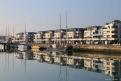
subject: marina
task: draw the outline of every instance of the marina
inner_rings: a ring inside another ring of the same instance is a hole
[[[0,81],[121,81],[121,8],[120,10],[121,4],[121,0],[0,0]]]

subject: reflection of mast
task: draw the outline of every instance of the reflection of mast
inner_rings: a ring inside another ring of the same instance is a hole
[[[7,54],[7,58],[8,66],[8,71],[9,69],[9,54]]]
[[[24,67],[26,73],[26,60],[25,58]]]
[[[60,69],[59,74],[59,81],[63,80],[60,78],[62,78],[61,75],[62,75],[61,68],[61,56],[59,57],[60,59],[60,66],[59,71]]]
[[[7,57],[6,56],[7,54],[5,52],[5,69],[7,65],[7,62],[6,64],[7,61]]]
[[[26,57],[27,59],[26,55],[26,51],[25,53],[25,57],[24,60],[25,58],[24,63],[24,67],[26,73]]]
[[[68,75],[67,71],[68,73],[67,65],[68,57],[67,55],[66,61],[66,81],[68,81],[68,76],[67,75]]]
[[[67,21],[68,13],[67,12],[65,13],[66,19],[66,39],[67,43],[66,47],[68,48],[68,42],[69,44],[67,32],[68,28],[68,22]],[[67,73],[68,69],[67,68],[67,63],[68,57],[67,55],[66,62],[66,81],[68,81],[67,77]]]
[[[14,70],[14,52],[13,54],[13,59],[12,57],[13,63],[12,67],[13,65],[13,72]]]

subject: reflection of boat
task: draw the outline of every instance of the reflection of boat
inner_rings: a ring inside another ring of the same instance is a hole
[[[28,46],[25,44],[22,44],[18,45],[18,51],[27,51]]]
[[[33,53],[29,51],[30,52],[18,52],[16,55],[16,56],[18,59],[22,59],[33,60],[34,59],[33,54]]]
[[[15,57],[17,57],[17,59],[23,59],[23,55],[18,53],[19,54],[15,54]]]

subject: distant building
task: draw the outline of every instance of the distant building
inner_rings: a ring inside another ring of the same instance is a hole
[[[109,23],[105,23],[107,24],[103,27],[102,31],[103,33],[102,41],[103,40],[105,44],[118,44],[119,43],[120,45],[121,41],[121,21],[119,20],[115,20]]]
[[[35,43],[40,43],[51,44],[49,43],[57,45],[59,47],[60,45],[65,46],[65,44],[75,45],[76,46],[82,44],[121,44],[121,21],[119,20],[115,20],[109,23],[105,23],[107,24],[104,26],[91,26],[84,28],[76,28],[60,29],[56,30],[40,31],[38,32],[33,35],[32,32],[28,34],[27,33],[28,40],[29,42],[33,42],[33,39]],[[17,40],[18,38],[20,42],[21,41],[26,37],[24,37],[24,33],[18,33]],[[34,36],[34,40],[33,38]]]
[[[16,42],[23,43],[21,42],[33,43],[34,41],[34,37],[36,33],[37,32],[26,32],[26,34],[23,32],[19,33],[17,33],[16,36]]]
[[[0,42],[5,42],[6,40],[6,36],[1,35],[0,38]]]
[[[61,29],[59,30],[55,30],[54,33],[54,39],[62,39],[66,38],[66,30],[65,29]]]
[[[84,35],[84,39],[86,44],[98,44],[101,39],[102,35],[102,26],[91,26],[86,28],[85,27]]]
[[[68,40],[69,44],[81,44],[84,37],[84,28],[70,28],[68,29],[67,30],[67,35],[66,33],[67,38],[66,39]]]

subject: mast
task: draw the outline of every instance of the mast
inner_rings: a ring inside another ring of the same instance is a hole
[[[14,25],[13,27],[13,38],[14,36]]]
[[[60,31],[62,29],[62,25],[61,18],[61,13],[59,14],[60,20]]]
[[[68,19],[68,13],[66,11],[65,15],[66,21],[66,36],[67,46],[68,48],[68,38],[67,34],[68,26],[68,21],[67,23]]]
[[[68,27],[68,21],[67,23],[68,19],[67,21],[68,17],[68,13],[67,12],[65,13],[66,19],[66,30]]]
[[[6,24],[5,35],[6,37],[7,35],[7,26]]]
[[[67,21],[68,15],[67,11],[65,14],[66,20],[66,38],[67,44],[66,45],[68,49],[68,42],[69,44],[68,39],[67,33],[68,29],[68,22]],[[68,81],[68,73],[67,62],[66,64],[66,79],[65,77],[66,81]],[[67,61],[68,56],[67,54],[66,63]]]
[[[59,14],[60,24],[60,34],[61,32],[60,39],[60,45],[62,45],[62,35],[61,31],[62,27],[61,17],[61,13]]]
[[[25,25],[25,29],[24,36],[25,34],[24,38],[25,44],[27,42],[26,39],[26,23]]]
[[[10,37],[9,26],[8,27],[8,37]]]

